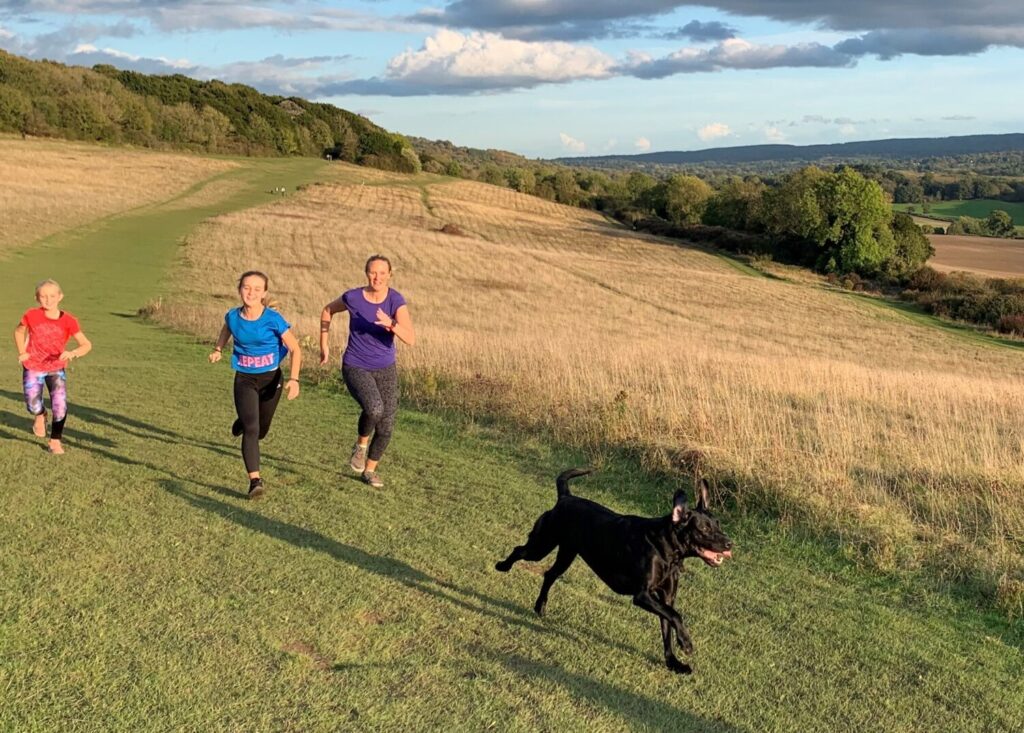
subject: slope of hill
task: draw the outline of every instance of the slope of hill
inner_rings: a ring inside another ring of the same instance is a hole
[[[850,161],[867,158],[897,160],[954,156],[1024,150],[1024,133],[1011,134],[955,136],[940,138],[922,138],[890,139],[800,146],[783,144],[774,144],[713,148],[694,151],[670,151],[625,155],[557,158],[556,161],[568,165],[595,167],[610,167],[634,164],[680,165],[685,164],[726,164],[795,161],[809,162],[824,161]]]
[[[11,339],[0,340],[0,539],[0,730],[594,731],[773,731],[812,730],[988,732],[1024,729],[1021,625],[979,607],[978,597],[918,581],[913,571],[871,572],[868,548],[904,554],[913,531],[886,545],[885,497],[929,516],[925,493],[936,486],[967,531],[989,532],[1020,480],[957,483],[957,450],[987,471],[1016,460],[1020,400],[1011,357],[866,308],[856,300],[750,275],[707,253],[635,236],[588,214],[476,184],[454,184],[302,159],[237,160],[245,187],[225,198],[180,200],[104,221],[4,264],[0,317],[11,323],[29,302],[40,268],[60,280],[96,349],[73,366],[67,455],[49,456],[29,431]],[[714,502],[737,546],[734,559],[716,571],[688,563],[678,607],[688,617],[698,650],[692,680],[665,671],[656,620],[605,588],[580,562],[558,583],[544,619],[533,614],[541,563],[498,574],[492,566],[554,500],[553,476],[564,467],[600,459],[602,469],[573,490],[623,512],[663,516],[676,484],[642,469],[633,454],[604,446],[585,453],[558,445],[545,430],[514,429],[475,417],[507,393],[495,373],[533,389],[551,374],[555,392],[579,384],[535,420],[626,427],[646,401],[693,400],[692,430],[656,436],[675,446],[698,442],[714,464],[733,453],[761,468],[781,463],[794,500],[805,498],[803,452],[843,483],[854,480],[874,487],[848,512],[873,531],[815,541],[778,514],[765,487],[721,483],[748,506]],[[417,399],[455,393],[470,414],[418,412],[404,399],[381,492],[342,472],[358,409],[332,378],[313,386],[306,371],[299,400],[283,402],[263,450],[270,495],[261,503],[246,501],[237,441],[231,437],[231,371],[206,362],[204,344],[128,315],[152,297],[174,296],[196,253],[211,254],[198,307],[213,314],[195,330],[209,341],[235,298],[236,258],[267,267],[285,311],[314,324],[309,306],[358,281],[366,252],[387,243],[397,255],[396,286],[408,292],[422,342],[399,358]],[[875,445],[908,436],[935,450],[943,435],[921,423],[915,397],[943,427],[960,420],[969,442],[950,448],[946,459],[891,448],[891,465],[872,463]],[[657,267],[649,300],[637,296],[636,250]],[[964,544],[953,534],[943,536],[949,574],[964,573]],[[743,417],[742,403],[778,399],[763,428]],[[806,338],[785,332],[802,304],[814,308]],[[329,239],[340,212],[353,214],[353,238]],[[426,369],[447,350],[459,358],[454,376]],[[750,354],[792,355],[771,374]],[[868,380],[849,420],[849,378]],[[845,445],[818,428],[857,427]],[[800,452],[772,442],[777,425],[788,440],[803,439]],[[441,220],[458,222],[468,237],[434,231]],[[266,190],[322,182],[283,199]],[[844,473],[843,457],[852,453],[868,458]],[[861,359],[853,325],[872,351]],[[547,362],[513,348],[536,345]],[[612,354],[623,342],[644,350]]]

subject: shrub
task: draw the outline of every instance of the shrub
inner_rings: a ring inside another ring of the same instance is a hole
[[[1011,315],[1004,315],[1000,317],[996,327],[1000,333],[1015,334],[1013,335],[1024,336],[1024,315],[1020,314],[1015,314]]]

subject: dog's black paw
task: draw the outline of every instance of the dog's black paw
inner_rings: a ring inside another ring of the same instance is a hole
[[[546,603],[537,602],[534,607],[534,610],[537,616],[543,617],[545,614]]]
[[[666,659],[668,669],[677,674],[692,674],[692,669],[689,665],[682,662],[673,656]]]
[[[495,569],[500,572],[509,572],[513,564],[506,560],[496,562]]]

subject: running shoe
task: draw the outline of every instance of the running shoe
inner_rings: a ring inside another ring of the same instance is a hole
[[[252,501],[261,497],[265,494],[266,489],[261,478],[255,478],[250,480],[250,485],[248,494],[248,498]]]
[[[362,473],[365,469],[367,454],[367,446],[361,445],[357,442],[352,451],[350,462],[350,466],[353,471]]]
[[[376,471],[364,471],[362,474],[362,481],[374,488],[383,488],[384,483]]]

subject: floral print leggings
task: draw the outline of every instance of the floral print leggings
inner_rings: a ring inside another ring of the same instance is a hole
[[[46,372],[26,369],[23,372],[23,387],[26,406],[31,414],[37,416],[45,413],[43,401],[43,393],[44,385],[49,391],[52,415],[51,432],[51,439],[57,440],[61,439],[67,412],[66,374],[64,370]]]

